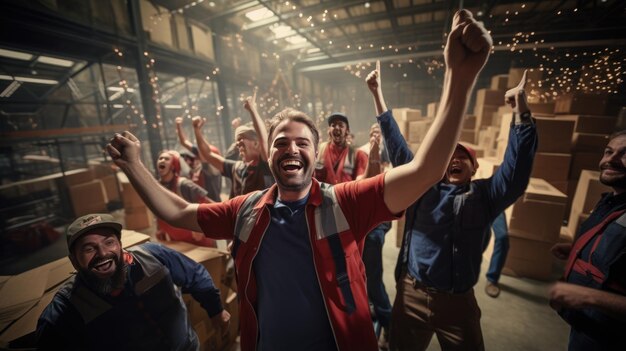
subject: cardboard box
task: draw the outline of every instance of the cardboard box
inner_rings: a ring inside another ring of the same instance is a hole
[[[490,87],[493,90],[507,91],[508,77],[509,79],[508,74],[503,74],[499,75],[496,75],[492,77]]]
[[[406,222],[406,216],[403,215],[400,219],[393,221],[396,225],[396,247],[400,248],[402,244]]]
[[[580,173],[580,178],[578,181],[571,205],[571,209],[569,213],[567,229],[568,228],[568,233],[575,234],[580,226],[581,220],[585,220],[593,210],[600,199],[602,194],[613,190],[599,181],[600,172],[596,171],[584,170]]]
[[[558,153],[569,153],[571,148],[571,142],[574,126],[574,121],[565,119],[557,119],[541,117],[535,117],[536,127],[539,141],[537,152]]]
[[[558,240],[561,226],[562,226],[565,207],[564,203],[530,200],[520,198],[511,206],[507,212],[507,218],[510,231],[515,231],[519,237],[555,244]]]
[[[530,177],[529,183],[523,196],[523,199],[540,201],[553,202],[564,204],[567,202],[567,195],[561,192],[544,179]]]
[[[609,140],[609,134],[602,134],[580,133],[574,132],[572,139],[572,151],[577,152],[597,152],[598,155],[601,155]]]
[[[607,105],[607,96],[599,94],[573,93],[570,93],[557,96],[555,103],[555,114],[570,114],[593,115],[604,115]]]
[[[63,178],[67,186],[70,187],[74,185],[86,183],[91,181],[95,178],[93,173],[91,169],[81,168],[83,169],[78,169],[65,172]]]
[[[549,184],[553,186],[558,190],[564,194],[568,195],[568,201],[569,201],[572,194],[569,193],[569,185],[570,181],[568,180],[547,180]],[[567,210],[568,209],[566,206],[566,214],[568,213]]]
[[[108,202],[120,200],[120,192],[117,180],[117,177],[113,174],[111,174],[100,178],[104,186],[108,201]]]
[[[477,159],[477,163],[478,161],[479,166],[475,175],[473,179],[485,179],[491,177],[495,172],[500,165],[501,164],[501,160],[494,157],[482,157]]]
[[[504,103],[505,90],[481,89],[476,90],[476,94],[475,107],[487,105],[499,106]]]
[[[553,115],[554,113],[555,103],[553,102],[539,102],[535,103],[529,103],[529,108],[532,114],[536,116],[541,115]]]
[[[434,118],[436,115],[438,109],[439,103],[440,102],[432,102],[427,105],[427,116],[430,117]]]
[[[544,179],[550,182],[553,180],[563,181],[568,179],[571,159],[571,155],[567,153],[551,153],[537,152],[535,155],[531,177]]]
[[[474,144],[476,140],[476,130],[472,129],[462,129],[459,141]]]
[[[518,236],[515,231],[509,231],[509,240],[510,246],[506,261],[502,273],[509,276],[524,277],[540,280],[548,280],[552,278],[552,267],[553,257],[550,251],[553,244],[524,238]]]
[[[466,115],[464,119],[463,126],[462,128],[465,129],[475,129],[477,124],[477,117],[474,115]]]
[[[574,121],[574,132],[579,133],[604,134],[609,135],[614,132],[617,120],[615,116],[584,115],[560,115],[555,117],[555,118],[563,120],[570,120]]]
[[[107,207],[106,205],[108,201],[105,188],[103,182],[98,179],[85,183],[73,185],[68,189],[75,216],[76,217],[92,213],[98,213],[107,212]]]
[[[125,224],[124,228],[134,230],[140,230],[148,228],[153,224],[154,217],[148,208],[145,205],[137,207],[125,207],[125,214],[124,221],[125,219]]]
[[[497,146],[496,142],[500,129],[494,126],[489,126],[479,131],[477,143],[486,150],[494,150]]]
[[[412,121],[408,122],[408,143],[420,143],[422,142],[432,123],[432,120],[428,119],[422,119],[423,120],[416,121]]]
[[[495,105],[476,105],[474,110],[474,114],[476,117],[476,127],[478,128],[492,125],[494,122],[493,116],[498,110],[499,106]]]
[[[585,170],[597,171],[599,168],[599,163],[602,157],[602,153],[596,152],[572,152],[572,160],[570,166],[570,170],[569,179],[578,179],[582,171]]]
[[[144,207],[146,206],[142,199],[139,195],[134,188],[131,183],[127,182],[121,182],[122,192],[122,197],[124,208],[131,208]]]

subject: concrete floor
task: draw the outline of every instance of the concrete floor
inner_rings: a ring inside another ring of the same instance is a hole
[[[475,288],[476,297],[482,312],[481,324],[486,350],[528,351],[535,350],[566,350],[569,332],[569,327],[548,305],[547,293],[551,283],[522,278],[518,278],[502,275],[500,280],[501,294],[495,299],[488,296],[484,291],[486,280],[484,275],[487,270],[489,262],[484,258],[481,269],[481,276]],[[396,292],[393,274],[399,249],[395,246],[396,242],[396,230],[395,224],[387,235],[383,250],[384,282],[392,303]],[[427,350],[432,351],[441,350],[435,335]]]

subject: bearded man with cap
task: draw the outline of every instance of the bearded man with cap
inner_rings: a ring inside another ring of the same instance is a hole
[[[109,214],[89,214],[76,219],[66,230],[69,259],[78,273],[61,287],[39,318],[36,330],[38,349],[57,350],[195,350],[199,348],[198,338],[190,323],[181,293],[190,293],[208,313],[214,326],[223,332],[229,326],[230,314],[222,307],[219,290],[204,267],[178,252],[154,243],[147,243],[124,250],[121,243],[122,225]]]
[[[510,125],[508,144],[502,164],[491,178],[471,180],[478,167],[475,151],[466,145],[458,143],[442,180],[431,188],[406,210],[406,225],[396,268],[397,293],[392,310],[390,337],[390,350],[425,350],[435,333],[443,350],[485,350],[480,323],[481,313],[476,301],[473,288],[479,277],[482,255],[489,241],[491,223],[526,190],[529,180],[537,144],[537,133],[529,111],[524,90],[526,79],[525,73],[519,85],[505,93],[505,102],[513,107],[513,119]],[[371,72],[365,80],[373,95],[379,122],[392,164],[396,167],[412,161],[413,155],[383,99],[379,63],[377,69]]]
[[[249,193],[256,190],[264,190],[275,183],[268,164],[267,141],[267,130],[256,109],[256,89],[253,96],[245,98],[244,107],[251,115],[253,126],[246,124],[239,126],[235,131],[235,139],[241,159],[235,162],[211,151],[211,145],[202,134],[202,127],[205,121],[200,117],[193,117],[192,122],[200,155],[221,172],[223,176],[231,179],[231,189],[229,198]]]

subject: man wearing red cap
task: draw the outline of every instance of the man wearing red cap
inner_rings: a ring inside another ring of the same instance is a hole
[[[524,193],[529,180],[537,144],[536,130],[527,105],[524,91],[525,73],[519,86],[505,92],[505,101],[513,107],[513,118],[509,135],[509,140],[503,163],[491,178],[476,180],[471,179],[478,167],[475,150],[459,143],[451,158],[442,180],[427,191],[407,209],[405,232],[396,267],[397,293],[392,310],[390,337],[390,350],[425,350],[435,333],[443,350],[485,350],[480,323],[481,314],[472,288],[478,280],[483,252],[489,241],[491,224],[498,215]],[[376,69],[365,79],[373,95],[379,122],[384,136],[392,164],[398,166],[411,161],[413,156],[391,113],[387,108],[382,93],[379,62]]]

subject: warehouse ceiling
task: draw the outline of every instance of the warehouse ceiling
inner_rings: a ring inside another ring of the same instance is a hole
[[[537,1],[502,0],[478,1],[406,0],[354,1],[304,0],[285,1],[251,0],[232,1],[226,0],[200,0],[192,2],[185,0],[153,0],[154,3],[199,21],[210,27],[218,34],[239,33],[245,41],[270,46],[277,55],[292,57],[294,66],[301,72],[311,72],[343,67],[379,59],[384,62],[424,57],[439,56],[455,10],[461,7],[467,8],[492,31],[495,51],[520,53],[548,48],[603,47],[626,46],[626,2],[617,0],[559,0]]]

